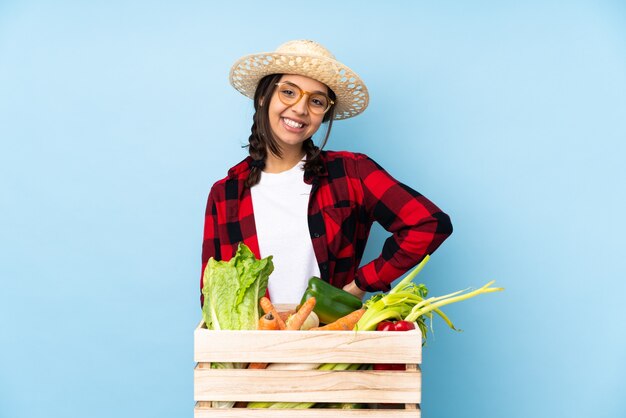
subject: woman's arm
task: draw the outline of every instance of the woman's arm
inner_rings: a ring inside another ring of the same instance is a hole
[[[421,261],[425,256],[434,252],[452,232],[452,225],[448,216],[432,202],[419,193],[395,179],[369,157],[362,155],[357,165],[364,193],[364,202],[371,217],[392,234],[384,243],[380,256],[358,269],[354,284],[360,289],[367,291],[389,290],[391,283]]]
[[[221,260],[220,245],[218,235],[218,222],[217,207],[215,199],[215,194],[212,188],[208,196],[205,214],[201,260],[200,291],[200,295],[201,307],[203,304],[203,297],[202,292],[204,271],[209,259],[212,257],[217,260]]]

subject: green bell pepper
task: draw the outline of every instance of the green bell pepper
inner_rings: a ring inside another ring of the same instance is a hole
[[[359,298],[349,293],[326,282],[319,278],[314,276],[309,279],[307,288],[302,297],[300,304],[301,305],[311,297],[316,297],[316,303],[313,311],[317,314],[321,323],[326,324],[330,323],[362,307],[363,303]]]

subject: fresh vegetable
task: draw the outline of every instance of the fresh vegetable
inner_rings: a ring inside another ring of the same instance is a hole
[[[324,408],[337,409],[361,409],[365,408],[365,404],[351,403],[330,403],[323,406]]]
[[[276,317],[270,312],[259,319],[257,330],[279,330],[278,322]],[[247,368],[250,369],[265,369],[269,363],[250,363]]]
[[[281,370],[301,371],[314,370],[319,368],[323,363],[270,363],[267,368],[269,370]]]
[[[410,330],[415,329],[415,325],[413,322],[405,321],[384,321],[379,323],[375,330],[380,331],[406,331]]]
[[[306,300],[312,297],[316,297],[316,303],[314,311],[318,316],[321,323],[326,324],[333,322],[342,317],[362,307],[363,303],[359,298],[317,277],[311,277],[308,282],[308,286],[303,295],[301,300],[300,305],[304,304]]]
[[[455,292],[442,296],[429,298],[420,302],[412,308],[411,312],[405,318],[406,321],[414,321],[425,315],[432,315],[431,311],[437,312],[446,322],[451,328],[456,330],[453,325],[439,309],[439,307],[458,302],[486,293],[490,293],[504,290],[504,288],[499,288],[489,287],[496,282],[494,281],[490,281],[480,288],[470,291],[467,289]]]
[[[444,296],[427,298],[428,290],[423,284],[417,285],[412,282],[413,278],[420,272],[429,260],[429,256],[426,256],[421,263],[386,294],[378,294],[371,297],[365,304],[367,310],[355,327],[356,330],[374,330],[380,322],[391,320],[404,320],[410,322],[416,322],[422,333],[424,343],[425,343],[428,329],[425,322],[428,318],[432,330],[433,313],[439,315],[451,329],[456,330],[452,322],[439,308],[448,304],[468,299],[484,293],[488,293],[505,290],[501,288],[489,287],[496,281],[491,281],[482,287],[472,291],[462,290]]]
[[[310,312],[310,313],[305,321],[300,328],[300,330],[309,330],[313,328],[315,328],[319,326],[319,319],[317,315],[314,311]]]
[[[412,307],[418,302],[415,300],[423,300],[428,292],[424,285],[416,285],[412,283],[412,279],[421,271],[429,260],[429,256],[426,256],[418,266],[416,267],[403,279],[386,294],[381,293],[373,295],[370,299],[365,302],[366,312],[354,328],[357,330],[374,330],[380,322],[388,320],[402,320],[404,316],[409,314]],[[404,289],[410,285],[410,289]]]
[[[302,304],[295,314],[290,317],[286,324],[286,330],[299,330],[309,315],[313,310],[316,304],[316,299],[313,295]]]
[[[249,363],[247,367],[249,369],[265,369],[270,365],[267,363]]]
[[[279,313],[271,302],[267,297],[263,296],[260,300],[259,303],[262,309],[266,314],[271,313],[276,319],[280,330],[287,329],[285,323]]]
[[[407,321],[384,321],[379,323],[375,330],[380,331],[406,331],[415,329],[416,326],[415,323]],[[373,367],[374,370],[406,370],[406,364],[374,364]]]
[[[259,319],[259,321],[257,329],[260,330],[278,330],[279,328],[278,321],[276,317],[270,312]]]
[[[276,317],[270,312],[262,316],[259,320],[259,324],[257,330],[266,330],[271,331],[280,329],[278,323],[277,317]],[[268,363],[249,363],[247,367],[249,369],[265,369],[268,367]]]
[[[258,261],[247,246],[241,243],[238,248],[234,257],[227,262],[210,258],[204,271],[202,292],[204,296],[203,317],[208,329],[218,330],[222,329],[233,330],[256,329],[260,313],[258,306],[260,298],[265,294],[269,276],[273,269],[272,256],[267,257]]]
[[[213,258],[210,258],[203,274],[203,288],[204,302],[202,310],[204,321],[208,329],[219,330],[253,330],[257,328],[260,315],[259,306],[259,299],[265,294],[269,276],[273,269],[272,256],[270,256],[258,261],[246,245],[240,243],[234,257],[227,261],[217,261]],[[211,363],[211,368],[243,368],[246,364],[236,363]],[[216,408],[231,408],[235,402],[212,402],[212,406]]]
[[[363,315],[365,314],[366,310],[364,309],[358,309],[324,326],[312,329],[312,330],[327,331],[345,331],[352,330]]]

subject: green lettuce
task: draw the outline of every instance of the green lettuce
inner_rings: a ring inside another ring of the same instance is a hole
[[[272,256],[258,260],[245,244],[240,243],[234,257],[228,261],[217,261],[213,258],[210,258],[203,274],[203,287],[202,292],[204,296],[203,317],[208,329],[221,330],[245,330],[256,329],[260,317],[259,300],[266,292],[269,276],[273,270]]]

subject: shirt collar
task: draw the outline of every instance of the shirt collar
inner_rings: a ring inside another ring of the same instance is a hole
[[[246,178],[251,169],[251,165],[253,160],[252,157],[248,156],[242,161],[229,169],[228,174],[228,178],[234,178],[241,177]]]
[[[251,165],[253,160],[252,157],[249,156],[228,170],[228,178],[247,178],[248,175],[251,169]],[[321,159],[323,168],[322,172],[317,176],[311,172],[305,171],[304,176],[304,181],[309,184],[315,181],[317,177],[324,177],[328,176],[327,163],[327,155],[326,151],[321,151],[319,157]]]

